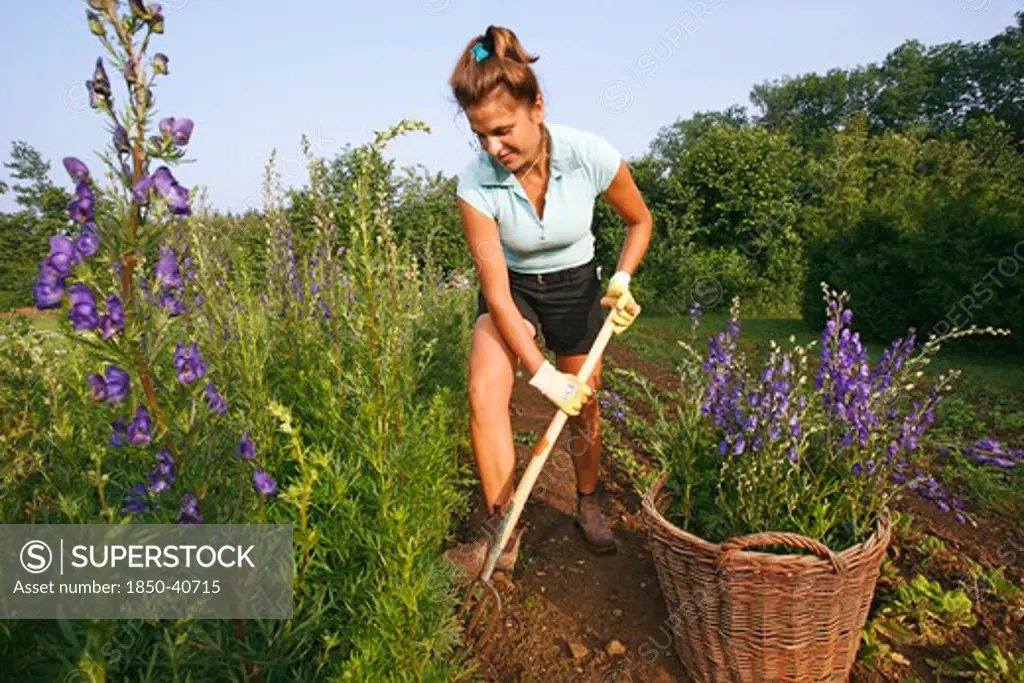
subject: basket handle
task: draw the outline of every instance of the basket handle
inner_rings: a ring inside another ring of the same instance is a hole
[[[829,560],[837,573],[846,573],[847,567],[844,560],[821,542],[799,534],[780,532],[763,532],[743,536],[729,540],[721,544],[722,554],[716,559],[716,565],[720,568],[737,552],[753,546],[778,544],[791,546],[808,550],[820,557]]]

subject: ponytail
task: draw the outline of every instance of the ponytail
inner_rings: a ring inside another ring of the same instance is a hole
[[[464,49],[448,82],[457,103],[465,110],[485,100],[496,87],[502,87],[517,101],[528,106],[534,104],[540,92],[539,81],[530,65],[540,58],[526,52],[514,32],[507,28],[490,25],[484,33],[472,39]],[[477,47],[478,42],[482,48]]]

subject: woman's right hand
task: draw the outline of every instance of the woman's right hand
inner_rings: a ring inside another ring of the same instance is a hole
[[[582,383],[573,375],[559,371],[546,359],[528,383],[535,387],[564,412],[571,416],[578,415],[582,406],[592,394],[592,388],[586,383]]]

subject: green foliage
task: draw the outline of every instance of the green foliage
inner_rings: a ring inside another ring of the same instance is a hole
[[[972,403],[961,397],[949,397],[941,403],[937,410],[938,421],[939,425],[938,430],[954,439],[984,428],[984,424],[978,411]]]
[[[893,643],[907,644],[942,645],[961,629],[973,626],[976,622],[972,602],[963,589],[944,590],[939,583],[931,580],[921,574],[916,574],[911,581],[898,584],[894,601],[881,609],[873,624],[873,631]]]
[[[830,138],[832,154],[812,166],[811,173],[820,190],[816,204],[808,213],[808,268],[803,301],[804,317],[817,326],[824,324],[817,303],[817,283],[823,280],[852,294],[855,314],[867,323],[871,336],[890,340],[911,326],[919,330],[919,338],[970,325],[1014,328],[1024,316],[1024,289],[1019,284],[1024,276],[1024,197],[1016,190],[1024,181],[1024,159],[1011,152],[1006,132],[990,120],[971,125],[977,136],[966,141],[941,141],[894,133],[869,136],[862,122]],[[1010,343],[1023,344],[1021,335],[1013,334]]]
[[[915,40],[909,40],[895,49],[879,64],[874,63],[848,70],[835,68],[822,75],[814,73],[759,84],[752,89],[751,100],[761,111],[758,122],[772,130],[788,131],[804,146],[815,150],[827,134],[836,130],[856,112],[868,112],[872,133],[902,132],[920,128],[934,135],[949,133],[962,135],[970,120],[991,115],[1006,123],[1018,142],[1024,138],[1024,109],[1018,87],[1024,75],[1024,12],[1018,12],[1016,23],[984,43],[951,42],[928,47]]]
[[[280,482],[276,499],[260,500],[238,467],[237,441],[195,442],[187,451],[179,482],[203,463],[212,464],[200,493],[207,522],[249,521],[293,524],[296,558],[294,617],[283,621],[246,621],[247,635],[240,639],[233,621],[6,621],[0,633],[0,679],[61,681],[70,670],[103,671],[109,680],[236,679],[243,662],[252,662],[264,680],[445,680],[467,667],[453,649],[457,639],[451,569],[440,552],[454,517],[466,506],[470,474],[456,454],[465,441],[465,378],[473,301],[468,290],[436,284],[436,268],[399,241],[367,179],[382,171],[376,161],[387,139],[417,126],[405,123],[355,151],[355,187],[349,211],[332,225],[320,183],[325,163],[313,159],[308,224],[296,246],[295,283],[290,280],[279,237],[286,226],[280,189],[269,172],[265,217],[231,218],[200,213],[178,224],[191,258],[190,286],[207,300],[183,322],[231,406],[229,432],[247,431],[257,449],[256,460]],[[96,364],[81,344],[66,344],[61,336],[35,331],[22,319],[0,322],[0,519],[10,523],[98,523],[122,521],[121,502],[140,476],[137,448],[108,449],[109,426],[89,401],[86,377]],[[336,261],[340,277],[327,280],[311,259],[342,234],[349,246]],[[337,315],[324,317],[316,300],[328,301]],[[282,260],[286,287],[278,282]]]
[[[64,233],[69,221],[66,213],[70,195],[49,180],[50,165],[35,148],[22,141],[14,141],[12,145],[10,161],[4,163],[12,178],[22,183],[15,183],[10,187],[21,210],[13,214],[0,213],[0,311],[33,304],[32,288],[37,274],[38,265],[48,251],[50,235]]]
[[[803,272],[795,184],[801,155],[786,137],[748,126],[735,113],[716,117],[707,114],[692,121],[679,121],[661,131],[653,146],[653,155],[635,163],[631,170],[652,213],[655,231],[643,268],[637,273],[636,286],[639,298],[656,311],[684,313],[697,301],[707,310],[724,306],[735,294],[750,300],[753,308],[778,311],[794,310],[798,305]],[[595,213],[595,230],[598,237],[598,256],[606,269],[613,269],[625,235],[624,226],[606,205]]]
[[[1024,469],[1018,467],[1008,470],[979,464],[956,449],[952,449],[949,455],[949,466],[942,469],[939,474],[942,481],[962,489],[967,498],[979,506],[995,510],[1013,511],[1015,507],[1024,503]]]
[[[933,667],[933,673],[939,676],[946,676],[990,683],[1024,683],[1024,654],[1013,652],[1003,652],[998,645],[991,643],[985,648],[975,648],[968,654],[944,661],[928,657],[927,662]]]
[[[446,274],[454,270],[463,273],[471,272],[474,267],[464,240],[456,203],[452,200],[456,192],[456,177],[445,177],[441,171],[433,175],[422,166],[404,168],[402,175],[398,178],[396,195],[392,204],[391,213],[396,235],[422,255],[422,262],[432,262],[441,266]]]

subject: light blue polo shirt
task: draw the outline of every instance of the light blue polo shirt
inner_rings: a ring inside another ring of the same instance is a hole
[[[506,262],[511,270],[527,274],[546,273],[585,264],[593,258],[595,239],[591,229],[595,199],[608,188],[619,168],[621,156],[611,144],[595,133],[555,123],[547,122],[551,143],[551,174],[547,188],[543,221],[539,218],[518,178],[483,150],[458,175],[457,196],[496,221]]]

